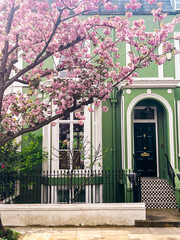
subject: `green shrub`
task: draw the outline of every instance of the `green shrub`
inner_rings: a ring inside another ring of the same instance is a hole
[[[0,148],[0,171],[7,172],[5,173],[12,172],[20,171],[23,172],[29,172],[33,171],[33,169],[41,168],[41,165],[42,161],[46,159],[46,153],[43,151],[42,146],[42,136],[37,136],[31,133],[26,136],[22,136],[22,141],[18,143],[16,140],[10,141]]]
[[[19,236],[20,238],[20,233],[17,232],[8,228],[6,230],[5,237],[3,232],[4,231],[0,230],[0,240],[18,240]]]

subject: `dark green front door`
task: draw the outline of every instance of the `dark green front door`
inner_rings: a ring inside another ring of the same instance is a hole
[[[135,160],[137,170],[141,173],[141,176],[157,176],[156,161],[156,146],[155,127],[155,123],[134,123],[134,145],[135,157],[134,162]]]

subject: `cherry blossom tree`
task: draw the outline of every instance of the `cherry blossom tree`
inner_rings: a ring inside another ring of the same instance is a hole
[[[0,5],[0,123],[0,146],[11,140],[25,133],[34,131],[54,121],[59,118],[63,119],[67,114],[88,104],[94,103],[99,106],[101,100],[107,100],[113,88],[126,79],[131,85],[134,77],[138,76],[138,69],[147,67],[153,61],[157,64],[163,64],[166,59],[165,54],[170,51],[177,53],[172,44],[169,40],[173,38],[173,31],[176,24],[180,21],[180,17],[175,17],[171,22],[163,24],[163,20],[168,15],[162,12],[162,5],[160,2],[156,9],[152,11],[154,21],[157,22],[157,29],[152,32],[146,32],[145,22],[142,18],[131,23],[129,19],[132,16],[131,9],[137,9],[142,5],[135,0],[131,0],[126,6],[127,11],[126,16],[113,16],[108,18],[102,18],[98,15],[95,15],[102,6],[111,13],[112,10],[116,8],[109,0],[56,0],[52,1],[44,0],[1,0]],[[129,54],[130,63],[126,66],[121,65],[121,49],[119,46],[124,42],[129,44],[132,50]],[[18,81],[28,92],[14,92],[9,90]],[[156,50],[162,43],[163,49],[163,54],[159,56]],[[80,125],[85,118],[79,114]],[[21,60],[23,62],[22,66],[18,67]],[[104,106],[102,110],[107,111],[107,107]],[[149,0],[150,4],[154,3],[154,0]],[[66,77],[62,77],[61,73],[65,73]],[[114,32],[115,38],[112,38],[112,32]],[[53,61],[53,67],[49,63]],[[93,111],[92,106],[88,110]]]

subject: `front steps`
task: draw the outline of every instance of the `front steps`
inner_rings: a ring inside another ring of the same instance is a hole
[[[167,180],[163,179],[156,178],[142,177],[141,180],[141,202],[145,202],[146,206],[146,208],[160,209],[161,208],[177,208],[176,200],[174,192],[172,188],[172,186],[170,186]]]
[[[135,226],[138,227],[180,227],[180,213],[178,209],[147,209],[146,212],[146,220],[136,220],[135,222]]]

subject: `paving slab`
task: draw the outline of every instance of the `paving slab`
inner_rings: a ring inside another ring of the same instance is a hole
[[[151,234],[150,230],[148,229],[150,228],[145,227],[141,228],[133,227],[127,227],[129,228],[125,228],[126,232],[130,234]]]
[[[135,240],[139,239],[140,240],[145,240],[143,239],[148,240],[156,240],[156,238],[151,234],[128,234],[129,239],[131,240]]]
[[[165,235],[160,235],[162,236],[155,236],[157,240],[180,240],[180,237],[172,235],[167,235],[169,236]]]
[[[151,234],[158,235],[177,235],[177,232],[173,230],[175,229],[173,228],[149,228],[149,231],[150,229]]]
[[[22,235],[20,240],[180,240],[180,228],[155,228],[125,227],[109,228],[111,227],[105,228],[106,227],[98,228],[33,228],[25,228],[13,228],[14,230],[19,231]]]

